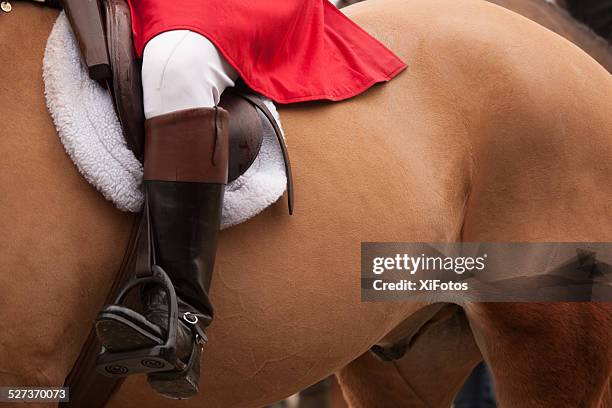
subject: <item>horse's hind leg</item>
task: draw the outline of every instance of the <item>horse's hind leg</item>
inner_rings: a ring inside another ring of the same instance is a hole
[[[384,362],[379,360],[368,351],[336,374],[346,400],[351,408],[390,407],[405,406],[419,408],[417,407],[428,407],[424,400],[414,392],[399,372],[394,362]]]
[[[504,407],[612,407],[610,396],[610,376],[612,372],[612,353],[610,349],[612,342],[612,303],[555,303],[537,304],[482,303],[465,306],[477,342],[492,370],[495,381],[498,401]]]
[[[446,408],[451,406],[454,397],[473,369],[482,358],[473,338],[464,314],[460,312],[454,314],[450,319],[430,326],[423,332],[414,337],[405,355],[400,359],[393,361],[383,361],[377,358],[372,353],[367,352],[337,373],[338,378],[348,401],[353,408],[406,407],[416,408],[421,407],[431,408],[435,407]]]

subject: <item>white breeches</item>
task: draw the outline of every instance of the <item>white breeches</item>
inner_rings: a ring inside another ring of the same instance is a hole
[[[162,33],[151,39],[147,44],[143,53],[142,80],[145,118],[149,118],[179,110],[204,107],[212,107],[218,104],[222,92],[228,87],[234,86],[234,81],[238,78],[238,74],[208,39],[200,34],[186,30],[175,30]]]

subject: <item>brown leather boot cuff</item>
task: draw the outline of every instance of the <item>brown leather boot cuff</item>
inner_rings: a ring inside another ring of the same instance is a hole
[[[148,180],[215,183],[226,184],[228,177],[229,143],[229,113],[221,107],[215,108],[200,108],[178,111],[148,119],[145,123],[144,179]]]

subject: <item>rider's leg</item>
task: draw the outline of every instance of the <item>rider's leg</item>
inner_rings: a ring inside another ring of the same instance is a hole
[[[208,39],[194,32],[182,30],[164,33],[152,39],[144,50],[143,61],[143,86],[145,114],[147,118],[145,149],[145,183],[153,226],[157,261],[168,273],[175,287],[180,302],[179,312],[199,313],[204,327],[210,323],[213,313],[207,294],[214,267],[224,188],[227,178],[228,159],[227,140],[228,114],[215,108],[224,89],[233,86],[237,73]],[[155,287],[147,291],[143,299],[148,319],[164,328],[166,322],[167,303],[164,291]],[[159,391],[170,396],[185,396],[197,391],[197,372],[192,384],[188,378],[169,382],[158,376],[149,375],[149,381]],[[193,346],[192,333],[184,327],[179,332],[179,358],[187,359]]]
[[[156,261],[167,273],[175,287],[179,304],[179,317],[187,311],[199,317],[198,328],[203,329],[212,321],[213,311],[207,295],[213,271],[224,189],[228,168],[228,113],[216,105],[224,89],[234,84],[237,74],[205,37],[189,31],[182,30],[163,33],[151,40],[143,52],[143,86],[145,114],[147,118],[144,163],[145,188],[152,222]],[[152,346],[151,339],[165,339],[169,303],[165,292],[159,285],[149,285],[142,290],[144,316],[138,316],[121,306],[109,306],[104,311],[112,313],[97,322],[96,329],[102,342],[111,352]],[[169,397],[184,398],[197,394],[198,388],[200,346],[194,344],[195,332],[186,322],[180,321],[177,334],[177,355],[185,364],[195,351],[194,366],[185,374],[149,374],[148,380],[156,390]],[[127,317],[147,331],[143,337],[141,330],[123,326],[121,319]]]
[[[213,107],[218,104],[222,92],[228,87],[233,87],[238,74],[219,52],[217,48],[204,36],[188,30],[176,30],[162,33],[150,40],[144,49],[142,75],[144,106],[145,115],[147,119],[175,111],[194,108]]]

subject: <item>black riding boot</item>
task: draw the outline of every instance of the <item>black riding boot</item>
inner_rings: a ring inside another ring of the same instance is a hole
[[[200,353],[206,338],[203,330],[209,325],[213,317],[213,309],[207,295],[213,272],[224,190],[228,172],[228,113],[220,108],[199,108],[175,112],[150,119],[146,122],[145,161],[145,189],[152,225],[155,261],[169,276],[177,296],[179,322],[176,335],[176,356],[178,360],[173,370],[153,371],[143,358],[143,369],[136,368],[123,375],[147,372],[149,384],[157,391],[170,398],[188,398],[198,393]],[[110,353],[141,350],[164,343],[168,335],[169,298],[165,288],[157,284],[150,283],[141,287],[142,315],[124,306],[110,304],[101,311],[96,321],[96,332],[102,344]]]

